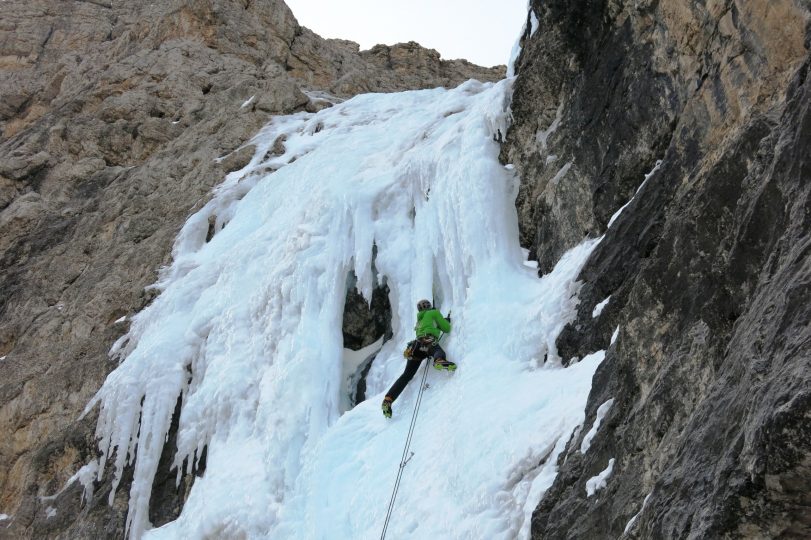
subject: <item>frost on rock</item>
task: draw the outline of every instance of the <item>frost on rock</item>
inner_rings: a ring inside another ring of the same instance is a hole
[[[570,161],[565,164],[555,175],[550,182],[550,184],[555,185],[559,183],[562,178],[566,175],[571,168],[574,163]]]
[[[395,404],[394,419],[386,420],[378,409],[382,394],[403,369],[402,346],[412,337],[416,300],[431,297],[444,313],[453,310],[453,331],[442,344],[460,368],[453,376],[431,372],[412,446],[415,453],[404,474],[389,530],[391,538],[526,538],[531,512],[556,475],[557,456],[581,422],[593,375],[603,356],[594,354],[563,370],[554,344],[559,332],[575,315],[579,285],[575,279],[599,239],[588,240],[566,253],[551,273],[541,278],[526,265],[518,241],[515,176],[500,164],[494,134],[506,132],[512,80],[494,84],[466,83],[457,88],[359,96],[313,114],[304,112],[275,119],[251,141],[257,153],[246,167],[227,175],[210,202],[188,219],[175,242],[172,265],[161,272],[156,301],[131,318],[131,330],[114,345],[111,353],[121,360],[87,408],[99,405],[97,479],[112,459],[113,498],[126,463],[134,463],[127,528],[133,538],[374,538],[379,536],[405,436],[417,389],[411,384]],[[360,359],[344,353],[341,328],[348,275],[355,274],[359,291],[370,301],[375,282],[388,284],[393,339],[381,345],[365,381],[369,400],[349,409],[346,400],[347,376]],[[181,404],[174,461],[179,480],[206,448],[206,474],[196,479],[178,520],[150,530],[148,511],[152,484],[179,395]]]
[[[604,417],[610,409],[614,402],[613,397],[600,405],[597,410],[595,420],[593,426],[585,436],[581,444],[580,450],[584,455],[588,450],[594,437],[597,433]]]
[[[599,317],[606,305],[609,303],[611,296],[609,296],[596,305],[592,313],[592,318],[594,318]]]
[[[539,130],[536,134],[536,141],[540,144],[543,151],[546,151],[548,147],[549,139],[557,130],[560,126],[563,116],[564,104],[562,101],[557,108],[555,118],[546,130]],[[547,157],[546,164],[554,162],[557,158],[557,156],[552,155]],[[566,167],[570,167],[573,163],[569,162]]]
[[[601,472],[596,476],[589,479],[586,483],[586,489],[587,497],[591,497],[598,491],[606,487],[607,483],[607,479],[612,475],[615,459],[611,458],[606,469]]]
[[[645,509],[646,506],[652,494],[652,492],[646,496],[644,500],[641,508],[638,513],[633,516],[627,523],[622,534],[626,534],[631,531],[637,521],[639,517]]]

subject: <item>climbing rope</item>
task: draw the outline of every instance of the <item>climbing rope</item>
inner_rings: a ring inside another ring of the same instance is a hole
[[[413,456],[413,452],[409,455],[410,446],[424,390],[426,385],[425,383],[431,358],[429,356],[426,360],[419,392],[416,401],[409,429],[397,475],[387,512],[381,536],[381,540],[385,540],[386,533],[393,510],[397,493],[399,488],[404,468]]]

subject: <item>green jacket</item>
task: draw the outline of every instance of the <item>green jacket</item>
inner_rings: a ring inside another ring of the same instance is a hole
[[[441,331],[447,333],[451,333],[451,325],[441,314],[438,310],[434,309],[417,312],[417,323],[415,328],[417,338],[424,336],[431,335],[439,339]]]

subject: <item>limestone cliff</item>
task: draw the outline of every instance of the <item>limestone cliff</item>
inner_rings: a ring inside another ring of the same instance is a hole
[[[504,67],[486,69],[461,61],[442,61],[436,52],[411,43],[359,51],[355,43],[323,39],[299,25],[282,0],[239,1],[207,0],[156,2],[112,0],[58,2],[13,0],[3,3],[0,26],[0,384],[0,509],[14,517],[0,526],[0,537],[122,537],[128,489],[119,489],[113,508],[106,505],[110,478],[83,507],[77,484],[54,499],[41,499],[57,493],[71,474],[95,455],[93,415],[77,423],[81,411],[114,365],[106,353],[129,324],[121,318],[145,306],[153,295],[144,289],[156,280],[158,269],[170,260],[173,239],[187,216],[202,204],[227,172],[240,168],[252,156],[252,147],[242,147],[273,114],[325,107],[324,92],[340,99],[366,91],[392,91],[458,84],[471,77],[492,81],[503,77]],[[178,494],[167,464],[155,487],[153,522],[160,525],[177,513],[191,478],[185,479]]]
[[[585,424],[559,461],[560,473],[533,516],[533,538],[806,538],[811,536],[811,353],[810,262],[811,97],[809,3],[800,1],[708,1],[532,0],[538,31],[524,35],[513,104],[515,119],[502,158],[515,165],[523,180],[518,202],[523,240],[544,271],[585,236],[606,236],[582,272],[579,315],[557,341],[563,359],[574,359],[607,348],[607,358],[595,377]],[[579,449],[599,406],[614,398],[587,453]],[[615,464],[604,489],[588,496],[586,482],[608,468],[611,458]],[[609,299],[600,316],[593,316],[595,305]],[[630,200],[630,204],[609,227],[610,218]]]
[[[522,40],[513,100],[514,123],[504,142],[502,161],[514,164],[522,180],[517,202],[523,243],[544,273],[582,238],[605,236],[582,272],[579,313],[558,339],[559,352],[568,362],[605,348],[606,359],[596,374],[583,429],[574,435],[558,464],[560,473],[533,516],[533,538],[811,538],[811,307],[810,207],[811,111],[811,7],[806,0],[531,0],[532,19]],[[126,318],[153,299],[148,287],[167,262],[177,230],[227,172],[238,169],[253,154],[247,140],[275,114],[316,109],[358,93],[456,85],[466,79],[497,80],[504,72],[447,60],[413,42],[361,51],[353,42],[323,39],[299,25],[281,0],[130,2],[111,0],[58,2],[4,1],[0,30],[0,481],[0,510],[14,515],[0,526],[0,538],[122,537],[128,489],[120,489],[109,507],[110,474],[90,501],[82,502],[78,483],[58,494],[68,477],[95,455],[94,416],[76,419],[113,366],[106,352],[127,327]],[[359,348],[386,332],[389,308],[378,298],[369,309],[355,297],[344,321],[345,342]],[[151,521],[158,526],[176,516],[194,476],[184,477],[177,491],[167,452],[153,490]],[[606,469],[611,458],[615,465],[603,488],[588,496],[585,483]],[[587,451],[580,450],[601,406],[613,400]]]

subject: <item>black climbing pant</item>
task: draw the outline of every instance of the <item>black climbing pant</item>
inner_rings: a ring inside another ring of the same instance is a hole
[[[392,401],[396,400],[407,385],[417,372],[423,360],[427,358],[432,359],[446,359],[446,352],[437,344],[431,344],[424,352],[417,343],[413,350],[412,357],[406,361],[406,366],[404,371],[387,392],[386,397],[390,397]]]

